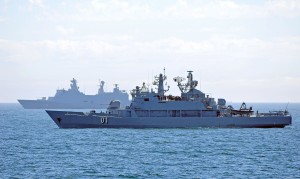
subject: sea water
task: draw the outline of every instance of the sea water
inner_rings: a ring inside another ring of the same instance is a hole
[[[253,128],[246,129],[204,128],[182,129],[59,129],[44,110],[25,110],[18,104],[0,104],[0,178],[293,178],[300,177],[300,104],[289,104],[288,108],[293,118],[293,125],[283,128],[259,129]],[[253,104],[254,108],[262,112],[268,109],[273,110],[285,108],[286,104]]]

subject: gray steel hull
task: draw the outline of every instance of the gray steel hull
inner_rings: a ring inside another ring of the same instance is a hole
[[[17,101],[21,104],[24,109],[80,109],[84,108],[88,109],[98,107],[97,104],[83,103],[85,102],[77,103],[68,103],[43,100],[19,100]],[[106,105],[102,108],[105,108],[109,105]]]
[[[222,128],[281,128],[291,124],[292,119],[291,116],[279,116],[257,117],[122,117],[108,116],[105,114],[95,113],[87,114],[80,112],[52,111],[46,111],[56,124],[61,128],[195,128],[199,127]]]
[[[96,109],[100,108],[104,109],[107,108],[110,101],[109,99],[107,100],[96,100],[92,102],[87,101],[70,101],[72,102],[64,101],[58,101],[38,100],[18,100],[18,101],[22,106],[25,109]],[[129,104],[129,100],[126,104],[127,105]]]

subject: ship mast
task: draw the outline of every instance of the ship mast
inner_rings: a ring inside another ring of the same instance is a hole
[[[70,88],[71,86],[71,90],[78,91],[79,87],[77,85],[77,80],[73,78],[71,81]]]
[[[158,95],[160,96],[164,96],[164,93],[168,91],[170,87],[169,85],[167,90],[164,89],[164,82],[167,78],[167,76],[165,74],[165,67],[164,69],[164,74],[159,74],[159,76],[156,76],[154,77],[155,79],[153,83],[153,85],[159,86],[158,87]]]
[[[114,84],[115,88],[114,86],[113,92],[115,93],[119,91],[119,89],[118,84]]]
[[[198,82],[197,81],[193,81],[193,76],[192,72],[194,71],[187,71],[188,73],[188,77],[187,75],[188,81],[186,85],[189,87],[189,91],[192,90],[197,86]]]
[[[104,86],[105,82],[104,81],[100,81],[99,79],[100,84],[99,87],[98,94],[104,93]]]

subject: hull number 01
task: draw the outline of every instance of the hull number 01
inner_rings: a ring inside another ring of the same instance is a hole
[[[100,117],[101,124],[108,124],[108,120],[107,117]]]

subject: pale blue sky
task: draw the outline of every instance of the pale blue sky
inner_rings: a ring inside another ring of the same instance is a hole
[[[216,98],[223,97],[228,101],[241,102],[300,102],[300,21],[300,1],[296,0],[238,1],[228,0],[219,1],[183,0],[166,1],[152,0],[136,1],[114,0],[110,1],[102,0],[83,1],[8,0],[0,1],[0,102],[14,102],[18,99],[32,99],[45,96],[52,96],[57,88],[69,88],[69,82],[73,77],[77,79],[81,90],[89,94],[95,94],[98,89],[98,79],[106,81],[106,90],[111,91],[114,83],[119,83],[121,89],[131,90],[136,86],[149,81],[165,67],[172,94],[178,95],[179,91],[171,78],[178,76],[186,76],[186,70],[195,70],[194,77],[201,82],[201,90]]]

